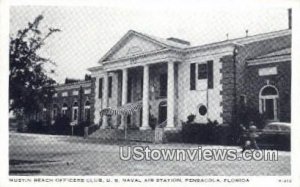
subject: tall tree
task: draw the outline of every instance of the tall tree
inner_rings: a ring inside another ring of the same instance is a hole
[[[19,30],[15,37],[11,36],[10,39],[10,49],[9,54],[10,60],[9,87],[10,111],[23,116],[25,115],[29,115],[39,110],[42,105],[46,105],[50,100],[54,92],[53,85],[55,82],[49,75],[54,72],[54,70],[48,70],[44,67],[49,64],[56,65],[51,59],[40,56],[40,49],[44,46],[47,39],[55,33],[60,31],[60,29],[50,28],[44,33],[39,29],[40,22],[44,19],[42,15],[38,15],[33,22],[29,22],[26,28]]]

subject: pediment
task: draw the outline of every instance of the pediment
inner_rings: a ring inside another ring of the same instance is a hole
[[[134,31],[130,31],[116,43],[100,61],[108,61],[115,60],[132,56],[140,54],[143,54],[163,49],[167,47],[166,45],[155,40],[150,37],[144,35],[136,32]]]

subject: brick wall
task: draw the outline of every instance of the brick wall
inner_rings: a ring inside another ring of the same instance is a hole
[[[90,113],[90,118],[92,122],[93,116],[92,109],[94,105],[93,104],[94,100],[93,102],[94,97],[91,97],[94,91],[91,87],[89,82],[86,82],[81,91],[80,88],[80,84],[82,83],[74,83],[71,85],[66,84],[59,88],[56,92],[57,92],[57,96],[53,98],[52,102],[50,105],[49,115],[51,115],[52,117],[53,106],[57,104],[57,113],[58,115],[62,115],[62,108],[64,103],[67,104],[68,110],[67,108],[66,116],[70,119],[72,120],[72,108],[74,104],[75,100],[78,104],[78,120],[82,119],[80,120],[84,121],[85,119],[84,108],[86,101],[90,100],[90,108],[91,106]],[[88,90],[86,89],[91,89],[91,93],[84,93],[84,90]],[[78,95],[74,95],[73,93],[74,91],[78,91]],[[63,96],[62,93],[67,93],[67,96]]]
[[[285,62],[281,62],[274,64],[275,63],[269,64],[264,64],[252,66],[248,66],[247,69],[246,77],[248,84],[246,84],[242,92],[247,98],[247,105],[256,109],[259,110],[259,93],[262,87],[268,84],[275,86],[278,90],[279,94],[278,107],[278,117],[280,121],[290,122],[291,114],[291,75],[291,64],[290,60]],[[277,67],[277,75],[259,76],[258,72],[260,68],[266,68],[269,67]]]
[[[222,74],[222,78],[220,83],[222,86],[222,90],[220,94],[221,94],[222,98],[221,106],[223,109],[223,113],[222,111],[221,116],[223,119],[223,123],[228,124],[232,122],[232,115],[234,103],[234,60],[233,55],[227,55],[229,56],[225,56],[220,59],[220,63],[222,63],[222,69],[221,67],[220,73]]]

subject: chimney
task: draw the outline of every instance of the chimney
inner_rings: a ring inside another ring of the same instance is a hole
[[[292,10],[290,7],[288,10],[288,28],[291,29],[292,29]]]
[[[167,38],[167,40],[178,43],[185,45],[190,45],[190,42],[180,39],[172,37],[168,37],[170,38]]]

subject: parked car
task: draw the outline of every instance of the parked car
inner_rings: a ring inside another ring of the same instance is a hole
[[[290,134],[291,130],[290,125],[289,123],[281,122],[272,122],[268,124],[260,131],[259,136],[257,139],[257,142],[260,148],[265,149],[273,149],[286,150],[290,150]]]

